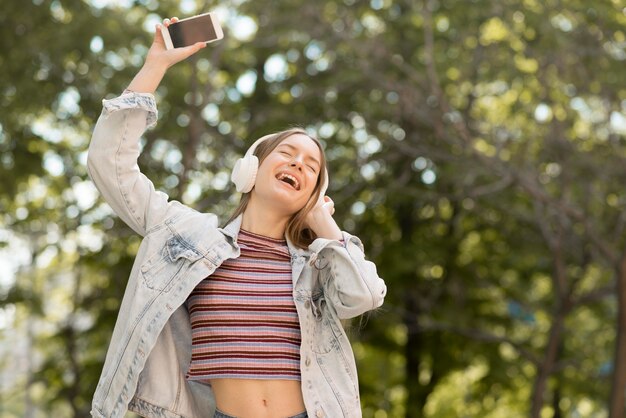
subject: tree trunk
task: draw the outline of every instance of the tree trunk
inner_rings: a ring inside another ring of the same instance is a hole
[[[561,396],[561,392],[559,387],[557,385],[557,387],[554,392],[553,398],[553,402],[552,403],[554,412],[553,414],[553,418],[562,418],[562,415],[560,407]]]
[[[614,359],[614,367],[609,408],[609,418],[619,418],[625,416],[626,366],[626,255],[622,257],[617,276],[617,299],[618,303],[617,318],[617,328],[616,343]]]
[[[405,348],[406,366],[405,370],[406,376],[405,384],[407,389],[406,418],[418,418],[422,416],[421,412],[423,408],[423,395],[420,387],[419,376],[420,354],[421,356],[420,341],[422,337],[418,331],[418,317],[417,313],[418,307],[414,300],[411,292],[408,292],[406,297],[405,304],[407,312],[404,321],[408,331],[407,341]]]
[[[558,349],[562,339],[564,316],[562,310],[558,309],[552,326],[550,330],[549,338],[545,352],[544,359],[538,367],[537,374],[531,398],[531,418],[540,418],[542,409],[544,402],[544,396],[547,386],[547,381],[553,370],[557,359]]]

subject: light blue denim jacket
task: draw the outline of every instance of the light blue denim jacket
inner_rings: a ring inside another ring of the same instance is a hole
[[[137,161],[140,152],[139,139],[146,129],[156,123],[157,113],[154,97],[148,94],[128,93],[112,100],[103,100],[104,108],[95,128],[89,150],[87,166],[90,177],[116,214],[144,238],[138,251],[121,305],[102,373],[93,399],[92,416],[103,418],[123,417],[128,408],[146,417],[167,417],[204,418],[214,416],[215,402],[210,386],[184,379],[191,356],[191,326],[184,302],[197,284],[212,273],[224,260],[240,256],[236,239],[241,223],[240,217],[224,228],[218,228],[218,219],[214,214],[200,213],[175,201],[169,201],[167,195],[154,189],[153,183],[140,172]],[[344,243],[335,240],[317,239],[305,250],[297,248],[288,242],[292,260],[293,293],[301,328],[301,372],[303,397],[309,417],[361,417],[356,365],[350,345],[339,319],[351,318],[381,306],[386,292],[384,281],[378,277],[375,265],[364,258],[363,248],[359,239],[344,232]]]

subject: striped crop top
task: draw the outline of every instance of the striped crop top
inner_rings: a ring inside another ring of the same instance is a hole
[[[213,274],[202,281],[191,294],[187,301],[192,326],[192,356],[186,379],[207,382],[212,378],[277,379],[300,380],[300,348],[301,336],[299,322],[292,292],[291,258],[286,242],[240,230],[238,240],[241,251],[239,258],[226,260]]]

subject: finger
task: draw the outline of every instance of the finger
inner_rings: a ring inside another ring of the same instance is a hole
[[[169,26],[171,22],[169,18],[167,18],[163,20],[163,24],[166,28],[167,27]]]
[[[180,55],[181,59],[181,60],[186,58],[194,54],[206,46],[206,43],[202,42],[198,42],[194,44],[186,47],[180,48],[176,48],[176,49]]]
[[[334,213],[334,203],[329,197],[327,201],[326,199],[327,197],[324,199],[326,200],[324,204],[322,206],[323,209],[327,210],[329,214],[333,215]]]
[[[196,42],[195,44],[188,47],[190,50],[192,54],[198,52],[199,50],[204,48],[207,44],[204,42]]]
[[[156,23],[155,28],[154,42],[162,44],[164,44],[162,32],[161,33],[162,26],[161,24],[157,24]]]
[[[172,17],[171,19],[171,23],[175,23],[179,21],[179,18],[177,17]]]

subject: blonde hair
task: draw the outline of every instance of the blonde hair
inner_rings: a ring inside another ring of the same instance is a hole
[[[308,214],[314,207],[317,202],[317,197],[326,181],[327,172],[325,155],[321,143],[315,138],[311,136],[302,128],[293,128],[276,133],[258,145],[254,152],[258,159],[260,165],[269,154],[283,141],[292,135],[299,134],[305,135],[313,141],[318,147],[320,151],[320,168],[317,181],[314,189],[312,193],[304,207],[292,215],[286,226],[285,233],[286,237],[297,247],[305,249],[316,237],[312,230],[305,226],[305,221]],[[231,216],[226,223],[227,225],[240,215],[244,213],[250,200],[251,192],[243,194],[239,203]]]

